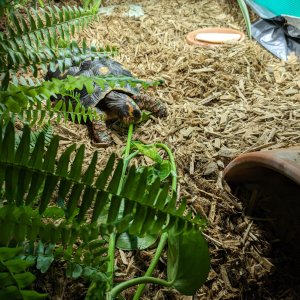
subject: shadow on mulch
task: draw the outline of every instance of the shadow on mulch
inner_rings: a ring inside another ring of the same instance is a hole
[[[87,292],[88,286],[82,279],[75,280],[68,278],[65,276],[66,267],[64,263],[58,261],[54,261],[48,271],[44,274],[35,268],[31,271],[36,275],[36,280],[34,284],[34,290],[40,293],[45,293],[49,295],[47,299],[56,300],[84,300]]]
[[[300,214],[299,185],[279,174],[275,174],[272,178],[269,185],[264,185],[263,189],[261,184],[251,184],[240,186],[236,189],[236,194],[244,203],[246,213],[253,222],[261,231],[261,237],[265,238],[269,249],[265,248],[264,256],[266,260],[270,265],[270,272],[269,276],[264,275],[258,285],[252,287],[250,292],[245,294],[242,299],[300,299]]]

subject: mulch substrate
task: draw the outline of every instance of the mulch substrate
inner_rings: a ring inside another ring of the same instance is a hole
[[[207,218],[209,223],[204,235],[209,243],[212,262],[208,280],[193,299],[300,299],[299,281],[292,285],[293,280],[278,273],[272,251],[272,239],[266,229],[244,215],[242,202],[232,195],[229,188],[222,179],[223,168],[237,155],[253,151],[279,148],[300,144],[300,64],[294,56],[284,63],[273,56],[254,41],[247,38],[244,42],[223,47],[209,48],[195,47],[187,44],[185,38],[188,33],[202,27],[228,27],[245,32],[245,25],[236,1],[198,0],[179,0],[117,1],[103,1],[102,7],[115,6],[112,15],[102,15],[101,21],[94,23],[79,36],[91,42],[118,47],[121,53],[115,58],[139,78],[147,80],[164,80],[164,84],[148,90],[149,94],[159,98],[168,105],[169,116],[165,119],[152,118],[146,122],[135,127],[134,139],[147,143],[162,142],[170,146],[175,156],[179,177],[179,189],[181,197],[186,197],[191,209]],[[92,143],[85,125],[67,123],[56,127],[55,131],[62,136],[62,149],[72,143],[85,143],[87,151],[86,164],[90,159],[93,151],[100,151],[99,169],[103,166],[111,152],[121,154],[126,141],[126,131],[113,130],[112,134],[115,144],[105,150]],[[139,253],[119,251],[117,261],[117,280],[121,281],[143,273],[155,250],[148,250]],[[191,299],[155,286],[149,285],[142,299]],[[136,18],[125,15],[131,4],[140,5],[144,12],[143,16]],[[155,275],[165,277],[166,257],[162,257]],[[125,298],[131,299],[130,289]]]

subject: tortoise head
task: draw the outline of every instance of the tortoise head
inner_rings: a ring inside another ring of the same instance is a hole
[[[137,123],[141,118],[141,112],[139,108],[135,102],[130,97],[126,95],[127,99],[124,102],[124,104],[120,111],[119,115],[119,119],[125,124],[128,125],[132,123]]]
[[[108,119],[119,119],[123,123],[127,125],[133,123],[137,123],[141,118],[141,112],[137,104],[133,100],[130,96],[123,92],[117,91],[111,91],[107,96],[106,94],[105,100],[100,104],[100,108],[106,112]]]

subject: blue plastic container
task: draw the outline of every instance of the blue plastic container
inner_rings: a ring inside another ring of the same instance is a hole
[[[280,0],[254,0],[252,1],[267,9],[273,13],[278,16],[281,15],[287,15],[291,16],[300,17],[300,0],[284,0],[286,1]]]

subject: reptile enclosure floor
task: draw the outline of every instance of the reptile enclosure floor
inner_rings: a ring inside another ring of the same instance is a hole
[[[198,0],[172,0],[122,1],[103,1],[103,6],[116,5],[112,16],[103,16],[100,22],[95,23],[80,36],[91,42],[99,42],[104,45],[116,45],[120,50],[120,55],[115,58],[140,78],[148,80],[163,79],[165,84],[149,91],[153,96],[160,98],[168,104],[169,114],[167,119],[151,119],[135,128],[134,137],[146,143],[158,141],[168,144],[175,154],[179,175],[179,187],[181,196],[186,196],[191,208],[208,218],[209,226],[205,233],[210,246],[212,268],[207,282],[198,294],[197,299],[299,299],[299,282],[292,286],[293,279],[276,275],[276,259],[270,251],[272,244],[269,232],[244,216],[241,202],[229,193],[228,188],[221,179],[224,167],[238,154],[259,150],[280,148],[300,143],[300,65],[293,56],[285,63],[280,61],[262,48],[257,43],[246,38],[244,42],[228,47],[206,48],[189,46],[186,42],[186,34],[201,27],[228,27],[245,32],[245,26],[236,1]],[[87,162],[90,158],[89,154],[96,150],[100,151],[102,162],[106,161],[108,154],[114,151],[121,152],[126,140],[126,134],[117,131],[113,133],[115,145],[106,149],[100,149],[92,145],[85,126],[73,124],[57,126],[55,131],[63,136],[62,149],[74,142],[85,143],[87,147]],[[118,258],[118,274],[121,278],[138,276],[145,260],[153,255],[154,250],[142,251],[142,258],[129,253],[122,253]],[[143,299],[185,299],[174,293],[150,285]],[[123,15],[132,3],[140,5],[144,11],[144,16],[136,19]],[[164,276],[164,260],[157,270],[156,276]]]

